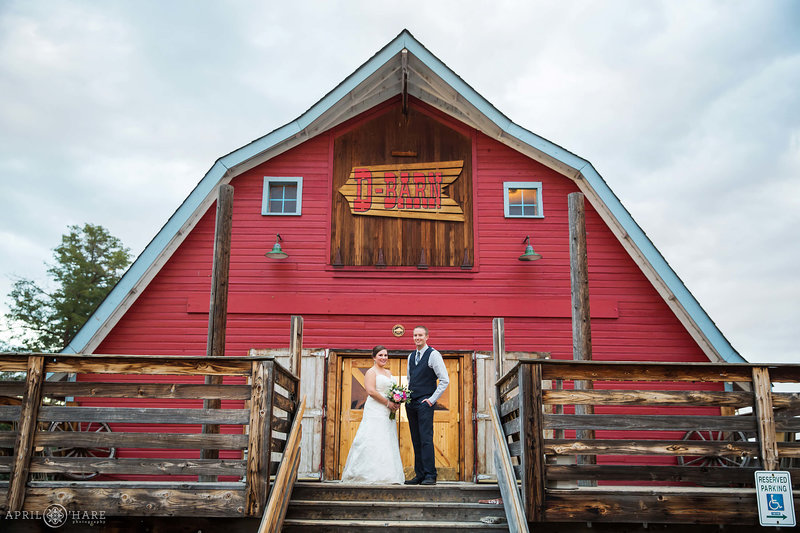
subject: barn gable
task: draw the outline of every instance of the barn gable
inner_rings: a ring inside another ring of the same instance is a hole
[[[230,181],[333,128],[339,127],[388,100],[397,99],[406,107],[410,96],[424,107],[480,132],[479,142],[498,142],[574,182],[651,284],[710,360],[736,362],[744,361],[727,341],[590,163],[511,122],[426,49],[407,30],[403,32],[296,120],[217,160],[212,167],[133,264],[122,279],[64,351],[70,353],[90,353],[95,350],[169,260],[184,240],[207,214],[216,197],[216,186]]]

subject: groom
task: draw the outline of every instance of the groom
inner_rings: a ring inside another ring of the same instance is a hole
[[[441,355],[438,351],[427,345],[429,332],[426,326],[416,326],[413,331],[413,338],[416,350],[408,356],[408,385],[411,390],[411,401],[406,405],[406,409],[415,457],[415,477],[404,482],[409,485],[435,485],[437,476],[433,440],[433,430],[434,404],[449,385],[449,377]]]

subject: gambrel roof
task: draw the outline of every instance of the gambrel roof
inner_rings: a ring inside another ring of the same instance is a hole
[[[414,38],[406,29],[312,107],[295,120],[217,160],[207,173],[133,264],[63,352],[91,354],[148,284],[215,200],[218,185],[371,108],[397,95],[409,94],[574,181],[662,297],[711,361],[745,362],[722,334],[598,173],[589,162],[519,126],[502,114]]]

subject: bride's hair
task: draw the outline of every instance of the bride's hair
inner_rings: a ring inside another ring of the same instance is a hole
[[[380,351],[385,350],[387,349],[382,345],[378,345],[374,347],[372,351],[372,358],[374,359]]]

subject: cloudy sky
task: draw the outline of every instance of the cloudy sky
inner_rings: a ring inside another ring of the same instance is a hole
[[[7,294],[16,275],[45,281],[45,267],[67,226],[89,222],[105,226],[138,255],[217,158],[298,117],[405,28],[492,104],[518,124],[591,161],[732,344],[749,361],[798,361],[796,334],[800,320],[800,241],[795,233],[800,225],[800,2],[792,1],[447,1],[150,1],[68,1],[2,0],[0,10],[0,314],[7,310]]]

